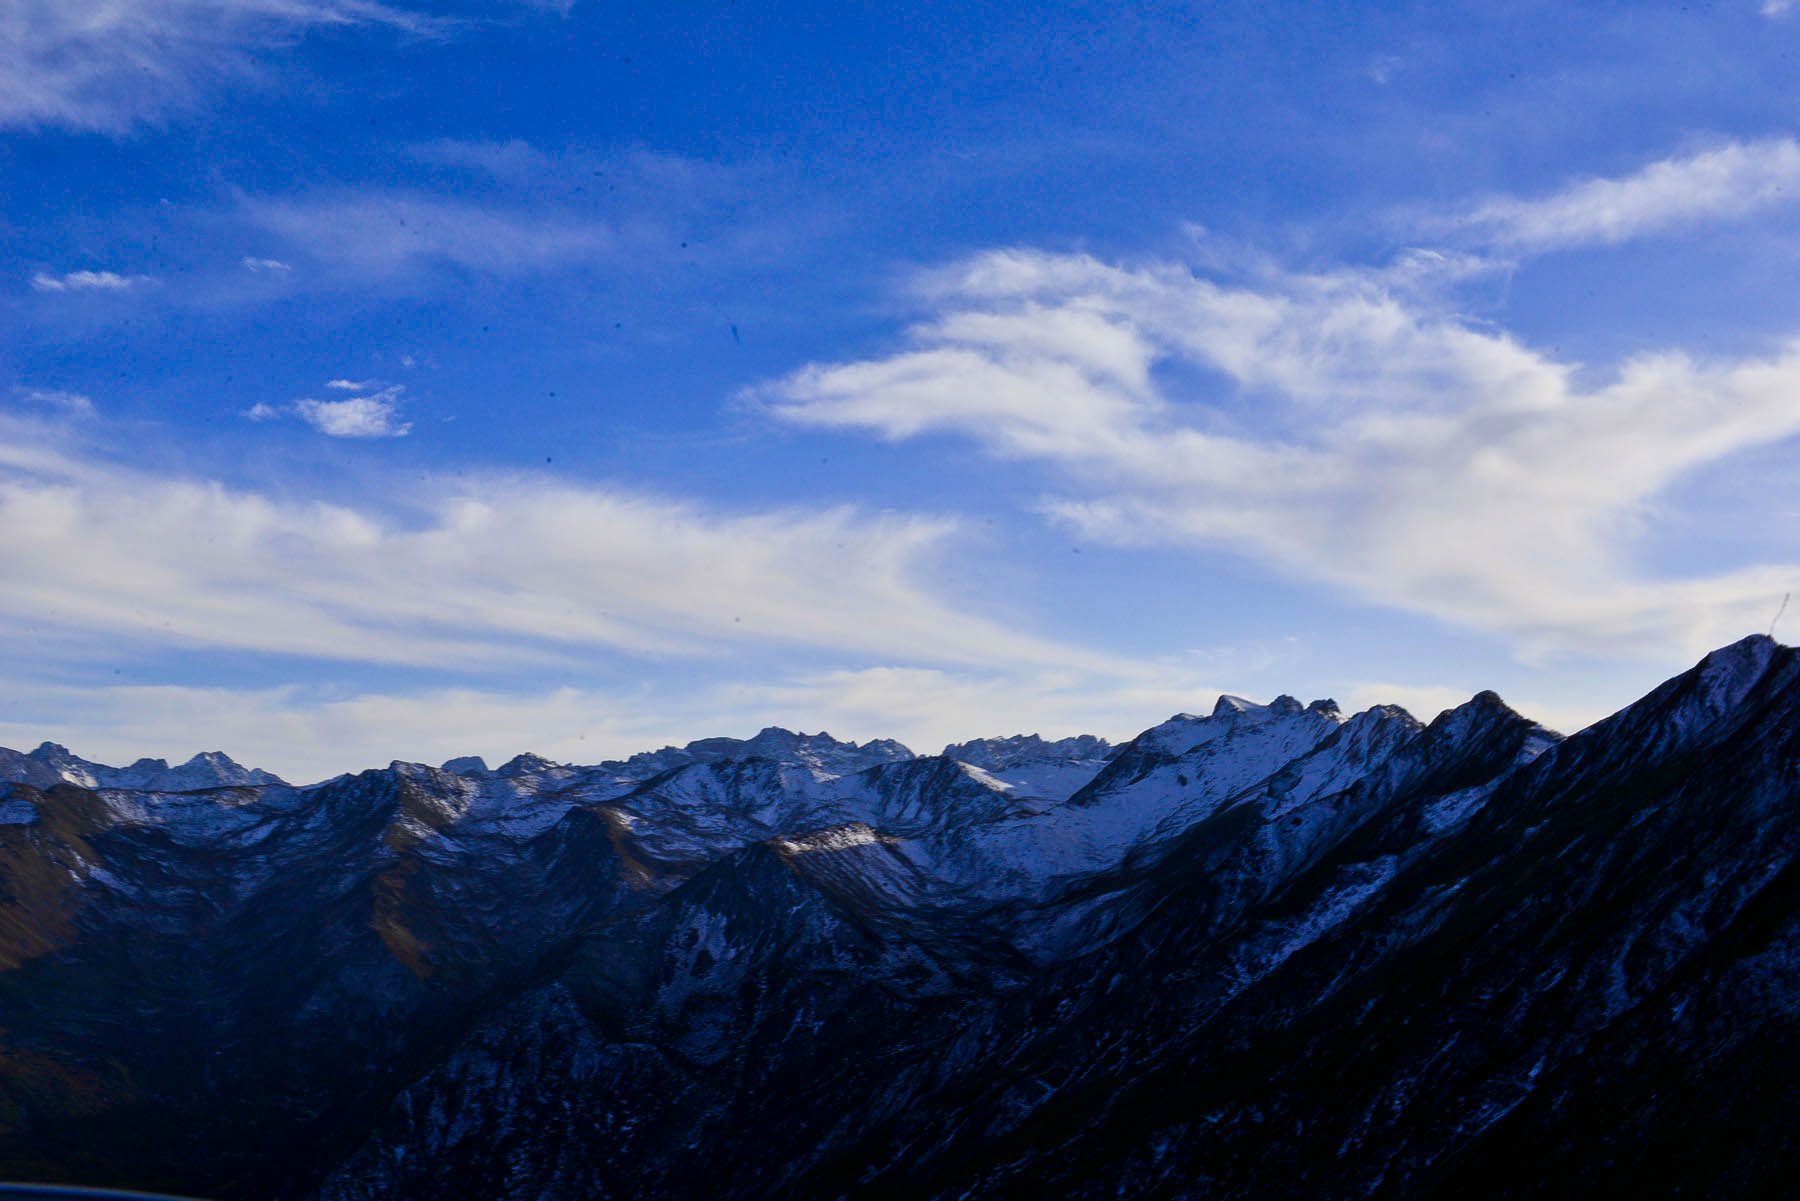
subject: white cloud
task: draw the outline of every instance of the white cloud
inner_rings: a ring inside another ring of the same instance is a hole
[[[70,0],[9,0],[0,7],[0,127],[58,126],[115,133],[155,122],[171,110],[189,107],[218,85],[255,78],[263,55],[277,51],[312,29],[336,27],[379,27],[410,36],[439,35],[455,28],[450,22],[376,0]]]
[[[41,272],[34,274],[31,281],[34,289],[47,292],[90,291],[123,291],[152,281],[151,277],[144,275],[123,275],[109,271],[95,271],[81,270],[58,276],[54,276]]]
[[[1759,10],[1763,16],[1772,18],[1783,17],[1795,7],[1795,0],[1764,0]]]
[[[1486,202],[1448,223],[1502,249],[1534,252],[1588,244],[1613,244],[1698,222],[1742,218],[1763,209],[1800,200],[1800,147],[1790,138],[1754,142],[1736,142],[1690,156],[1660,160],[1624,177],[1588,179],[1542,199],[1498,198]]]
[[[248,419],[260,422],[291,415],[300,419],[327,436],[357,438],[400,437],[410,433],[411,424],[399,419],[399,398],[405,390],[404,385],[394,385],[369,394],[332,401],[304,398],[287,405],[278,406],[259,401],[242,413]],[[341,391],[359,391],[373,386],[375,381],[355,381],[336,379],[327,382],[326,387]]]
[[[715,660],[741,653],[810,652],[879,657],[892,662],[996,667],[1022,664],[1135,677],[1138,667],[1028,634],[1005,621],[965,611],[931,584],[930,565],[956,527],[938,518],[864,515],[845,508],[718,515],[683,503],[537,478],[490,477],[472,482],[421,481],[408,491],[406,510],[231,489],[209,480],[128,470],[67,452],[26,423],[8,422],[0,435],[0,632],[25,644],[56,630],[115,655],[134,648],[213,648],[432,668],[522,671],[551,662],[574,667],[602,653]]]
[[[268,258],[257,258],[247,256],[241,259],[242,266],[255,273],[286,273],[291,271],[291,266],[285,262]]]
[[[325,386],[330,389],[344,391],[367,391],[379,386],[379,380],[356,381],[342,378],[328,380]]]
[[[1759,627],[1800,566],[1776,564],[1693,578],[1658,578],[1633,564],[1630,538],[1655,498],[1674,480],[1745,450],[1800,436],[1800,342],[1767,359],[1702,364],[1675,353],[1638,358],[1596,386],[1580,386],[1570,366],[1408,295],[1392,273],[1270,277],[1257,287],[1221,287],[1172,264],[1119,268],[1084,256],[1012,252],[982,255],[929,281],[938,315],[913,331],[912,346],[884,358],[804,368],[764,392],[772,413],[795,424],[872,431],[893,440],[943,430],[974,438],[996,456],[1039,460],[1057,467],[1070,490],[1041,506],[1088,537],[1123,542],[1173,542],[1234,550],[1365,598],[1507,636],[1526,655],[1576,649],[1660,653],[1700,651]],[[1190,381],[1179,388],[1161,381],[1174,369]]]
[[[398,420],[398,396],[404,389],[400,386],[394,386],[372,395],[352,397],[339,401],[324,401],[308,398],[296,402],[294,408],[297,414],[321,433],[335,437],[369,438],[405,436],[411,429],[410,423]]]

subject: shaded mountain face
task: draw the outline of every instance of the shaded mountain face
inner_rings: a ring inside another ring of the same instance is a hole
[[[0,1178],[151,1188],[217,1198],[810,1198],[1734,1196],[1776,1191],[1799,1165],[1791,1120],[1800,1087],[1800,652],[1755,637],[1721,650],[1617,715],[1565,740],[1484,693],[1426,725],[1392,706],[1345,717],[1332,702],[1222,700],[1209,716],[1180,715],[1125,744],[1021,737],[953,744],[937,757],[773,729],[581,768],[523,755],[509,763],[400,764],[299,789],[218,756],[106,769],[52,745],[0,757]]]

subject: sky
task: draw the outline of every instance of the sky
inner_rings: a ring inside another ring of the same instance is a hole
[[[532,752],[580,763],[771,725],[914,746],[1011,733],[1130,735],[1227,693],[1405,705],[1424,719],[1486,687],[1553,728],[1577,730],[1745,633],[1800,629],[1782,598],[1800,587],[1800,8],[1783,0],[1674,4],[669,3],[647,6],[569,0],[0,0],[0,746],[55,741],[107,763],[217,749],[300,782],[387,763]]]

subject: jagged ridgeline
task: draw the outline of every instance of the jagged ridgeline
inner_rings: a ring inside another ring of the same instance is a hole
[[[1210,717],[1178,716],[1117,748],[1097,739],[984,739],[931,755],[771,730],[584,768],[546,762],[403,764],[298,788],[217,755],[107,769],[51,745],[0,757],[0,1006],[0,1176],[249,1199],[909,1198],[1738,1196],[1782,1193],[1800,1169],[1800,653],[1758,637],[1724,648],[1615,716],[1565,740],[1484,693],[1426,725],[1390,706],[1345,718],[1331,702],[1221,700]]]

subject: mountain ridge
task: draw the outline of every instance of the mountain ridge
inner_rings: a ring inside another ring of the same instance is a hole
[[[1332,701],[1222,699],[1206,717],[1180,714],[1125,743],[1018,736],[949,745],[941,756],[772,729],[585,767],[521,755],[505,765],[399,763],[298,788],[212,757],[107,769],[54,746],[0,760],[0,1175],[286,1201],[493,1197],[1409,1197],[1530,1195],[1571,1179],[1603,1195],[1676,1183],[1698,1196],[1742,1195],[1800,1165],[1782,1116],[1800,1054],[1800,654],[1759,635],[1720,649],[1613,716],[1564,739],[1485,692],[1423,724],[1393,705],[1344,716]],[[1688,1129],[1702,1131],[1690,1172],[1658,1146]]]

